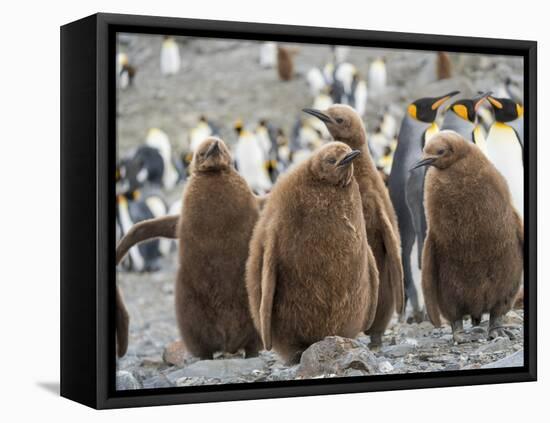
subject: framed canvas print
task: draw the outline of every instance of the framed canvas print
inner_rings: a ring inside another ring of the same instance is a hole
[[[97,14],[61,27],[61,395],[95,408],[107,408],[527,381],[536,380],[536,42],[107,14]]]

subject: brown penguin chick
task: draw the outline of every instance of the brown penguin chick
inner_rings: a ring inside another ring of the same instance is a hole
[[[228,149],[222,140],[212,137],[202,142],[196,151],[192,163],[192,175],[184,190],[182,210],[178,225],[179,251],[179,267],[175,290],[176,312],[178,324],[185,347],[192,355],[209,360],[215,352],[234,353],[243,348],[247,356],[257,355],[261,342],[250,315],[245,284],[245,271],[249,241],[259,214],[259,209],[256,199],[245,181],[232,166],[232,158]]]
[[[278,46],[277,51],[277,66],[279,78],[283,81],[288,81],[292,79],[294,74],[294,60],[293,56],[298,52],[294,49]]]
[[[452,65],[449,54],[446,52],[437,52],[437,79],[440,80],[451,78],[452,74]]]
[[[464,316],[469,314],[474,322],[479,322],[483,313],[490,312],[489,337],[509,334],[503,327],[501,317],[512,307],[520,286],[523,267],[523,222],[512,205],[510,191],[504,178],[478,147],[452,131],[442,131],[425,146],[423,159],[414,166],[430,166],[426,174],[425,185],[425,200],[428,231],[423,251],[422,284],[428,315],[434,326],[441,326],[440,314],[451,323],[455,340],[459,343],[473,339],[474,331],[470,334],[464,333],[462,326]]]
[[[358,185],[353,177],[353,160],[361,153],[342,143],[334,142],[323,146],[308,159],[279,179],[270,195],[256,227],[251,241],[246,277],[251,312],[256,326],[260,332],[265,349],[274,349],[287,363],[296,363],[304,350],[314,343],[330,335],[354,337],[371,325],[375,312],[378,293],[378,272],[367,240]]]
[[[372,347],[379,347],[382,342],[382,336],[388,325],[395,310],[399,314],[403,313],[404,303],[404,288],[400,241],[396,215],[385,184],[370,155],[366,139],[366,133],[362,120],[355,110],[349,106],[336,104],[323,111],[304,108],[304,112],[315,116],[324,122],[333,138],[342,141],[352,148],[361,151],[361,155],[354,163],[354,174],[360,189],[368,241],[375,258],[380,277],[380,284],[376,317],[371,327],[366,333],[370,335]]]

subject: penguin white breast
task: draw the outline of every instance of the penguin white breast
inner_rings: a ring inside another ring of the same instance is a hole
[[[310,91],[311,95],[314,96],[318,95],[326,86],[324,77],[321,71],[317,68],[313,68],[308,71],[306,78]]]
[[[180,58],[179,49],[177,43],[173,40],[165,40],[162,45],[161,52],[161,70],[162,74],[167,75],[171,75],[175,74],[179,71],[180,67]]]
[[[195,128],[191,131],[190,138],[190,146],[191,152],[195,152],[199,145],[207,138],[212,135],[212,131],[210,127],[206,124],[200,124]]]
[[[261,147],[257,139],[251,134],[242,135],[237,142],[235,156],[237,161],[239,172],[254,190],[268,190],[271,186],[271,182],[264,166],[265,158]]]
[[[261,45],[260,50],[260,65],[266,68],[270,68],[275,66],[277,54],[277,47],[276,43],[272,42],[266,42]]]
[[[347,95],[351,94],[351,90],[353,79],[354,74],[356,70],[355,66],[350,63],[341,63],[337,68],[335,74],[335,78],[343,84],[344,90]]]
[[[118,204],[119,220],[123,235],[125,234],[130,230],[134,223],[131,218],[129,211],[127,202],[125,201]],[[145,263],[143,258],[140,253],[137,245],[130,248],[128,253],[132,259],[132,263],[134,270],[139,271],[144,270]]]
[[[368,76],[368,83],[371,90],[376,93],[380,93],[385,88],[386,84],[386,69],[385,64],[381,61],[376,61],[371,64],[369,69]]]
[[[357,84],[354,95],[355,99],[354,107],[359,115],[362,116],[365,114],[367,101],[367,86],[365,81],[359,81]]]
[[[512,128],[505,124],[496,122],[498,123],[493,124],[489,132],[486,142],[488,155],[493,164],[506,179],[511,192],[514,205],[520,214],[523,216],[523,177],[524,173],[521,146],[515,132]]]

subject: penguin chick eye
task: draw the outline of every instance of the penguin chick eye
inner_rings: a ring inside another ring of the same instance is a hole
[[[445,150],[443,149],[439,149],[437,152],[438,155],[443,155],[445,152]]]
[[[336,159],[332,158],[330,158],[326,160],[328,163],[334,165],[336,163]]]
[[[336,123],[341,124],[342,124],[344,120],[341,118],[337,118],[335,119]]]

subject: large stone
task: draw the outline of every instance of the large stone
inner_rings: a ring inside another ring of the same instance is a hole
[[[163,352],[163,358],[164,362],[174,365],[178,367],[182,367],[189,362],[193,360],[193,358],[186,350],[182,341],[176,341],[171,343],[166,346]]]
[[[264,361],[257,357],[248,359],[229,359],[207,360],[198,361],[186,367],[167,374],[167,378],[174,384],[181,378],[194,378],[219,379],[226,383],[231,383],[237,381],[237,379],[254,379],[266,372],[267,367]]]
[[[486,369],[491,368],[496,368],[519,367],[523,367],[524,363],[524,349],[516,352],[504,358],[494,362],[482,366],[480,367]]]
[[[416,346],[408,343],[393,345],[387,346],[382,348],[382,355],[387,357],[394,358],[403,357],[413,353],[417,350]]]
[[[174,386],[174,384],[170,382],[166,376],[161,374],[161,375],[156,376],[143,380],[143,388],[148,389],[154,389],[161,388],[170,387]]]
[[[141,385],[131,372],[120,370],[122,371],[117,371],[116,376],[116,390],[130,390],[141,389]]]
[[[351,339],[335,336],[330,336],[312,345],[303,352],[297,371],[298,378],[312,378],[325,376],[342,376],[355,375],[359,374],[357,371],[364,375],[377,373],[378,367],[378,362],[376,357],[371,351],[358,341]]]

